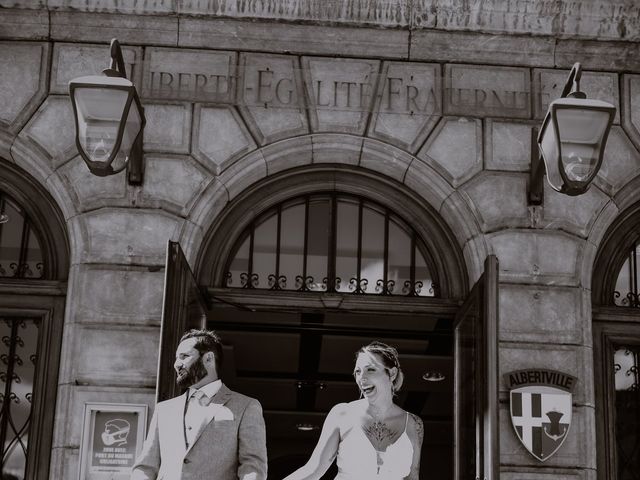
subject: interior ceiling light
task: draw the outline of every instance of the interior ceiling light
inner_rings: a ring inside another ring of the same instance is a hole
[[[422,379],[426,381],[433,382],[439,382],[445,380],[446,376],[442,373],[437,371],[429,371],[431,372],[426,372],[422,375]]]
[[[295,426],[298,431],[305,432],[317,430],[320,428],[316,425],[311,424],[307,423],[300,423]]]

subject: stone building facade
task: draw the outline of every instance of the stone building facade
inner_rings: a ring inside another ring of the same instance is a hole
[[[623,0],[443,2],[434,0],[352,1],[291,0],[243,1],[160,0],[147,2],[92,0],[0,0],[0,152],[4,193],[15,199],[25,181],[52,206],[41,222],[60,223],[67,254],[50,254],[69,261],[34,292],[26,281],[1,280],[2,309],[31,309],[28,298],[50,297],[61,320],[50,341],[59,343],[51,447],[41,454],[49,463],[48,479],[77,479],[85,401],[154,405],[161,331],[167,240],[179,242],[198,280],[226,299],[242,303],[242,294],[224,292],[224,262],[231,254],[233,242],[250,219],[289,196],[330,190],[362,196],[401,214],[424,238],[432,226],[420,224],[424,209],[446,232],[433,248],[451,249],[463,273],[451,275],[447,289],[450,304],[459,305],[483,272],[485,258],[492,253],[499,259],[499,469],[502,480],[610,478],[603,463],[598,419],[598,357],[594,352],[594,279],[602,283],[606,273],[593,267],[607,242],[615,249],[617,237],[610,232],[622,217],[633,224],[640,197],[640,6]],[[91,175],[77,152],[67,83],[74,77],[97,74],[108,65],[108,41],[115,37],[121,42],[129,76],[138,88],[146,112],[144,184],[129,186],[124,173],[102,178]],[[574,61],[583,65],[582,91],[618,107],[601,170],[590,189],[578,198],[561,195],[545,185],[543,205],[531,205],[527,197],[532,152],[532,129],[539,128],[550,101],[558,97]],[[501,375],[525,368],[559,369],[576,377],[571,430],[559,451],[544,464],[532,457],[518,440],[510,423],[508,389]],[[366,311],[366,307],[318,295],[313,309]],[[411,311],[393,298],[383,310]],[[233,210],[240,221],[234,230],[227,220]],[[637,326],[637,316],[626,319]]]

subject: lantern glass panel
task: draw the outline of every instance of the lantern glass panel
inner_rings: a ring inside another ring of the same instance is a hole
[[[141,116],[136,102],[132,101],[128,114],[124,129],[122,141],[120,149],[126,157],[128,159],[133,144],[142,126]]]
[[[128,90],[93,87],[76,87],[74,94],[78,118],[78,139],[84,151],[91,160],[98,163],[108,163],[116,146],[120,125],[130,92]],[[116,171],[126,158],[121,149],[117,156],[122,158],[115,158],[112,166]]]
[[[560,190],[563,182],[558,166],[558,146],[556,138],[556,134],[555,123],[548,117],[545,121],[540,142],[540,149],[545,162],[547,177],[548,181],[556,190]]]
[[[609,112],[601,110],[571,108],[573,109],[556,109],[556,117],[561,145],[562,165],[569,181],[584,182],[589,180],[598,165],[601,143],[609,122]]]

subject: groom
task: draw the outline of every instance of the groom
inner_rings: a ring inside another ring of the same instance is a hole
[[[204,330],[191,330],[182,337],[176,352],[175,368],[178,386],[189,389],[182,395],[157,404],[143,448],[132,469],[131,480],[237,480],[265,480],[267,475],[267,462],[265,426],[260,403],[256,400],[230,390],[218,379],[222,360],[222,345],[216,332]]]

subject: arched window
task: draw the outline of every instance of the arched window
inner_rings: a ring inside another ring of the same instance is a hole
[[[596,257],[592,286],[594,333],[596,404],[598,427],[598,480],[624,480],[637,478],[640,471],[640,308],[639,289],[640,273],[640,206],[636,206],[623,213],[607,232]]]
[[[640,281],[639,263],[640,253],[640,241],[636,241],[630,250],[618,274],[615,285],[614,300],[615,304],[619,306],[640,307],[639,285]]]
[[[54,201],[46,191],[25,172],[13,164],[0,160],[0,421],[0,477],[33,480],[48,479],[57,388],[57,383],[64,314],[64,309],[69,262],[69,250],[64,220]]]
[[[27,214],[13,199],[0,193],[0,277],[15,278],[40,279],[45,277],[43,258],[38,235],[32,226]]]
[[[239,288],[417,296],[435,296],[438,284],[433,277],[433,263],[423,243],[414,230],[403,220],[388,209],[368,200],[347,194],[328,193],[303,196],[278,204],[256,218],[244,231],[233,249],[233,254],[226,270],[226,286]]]

